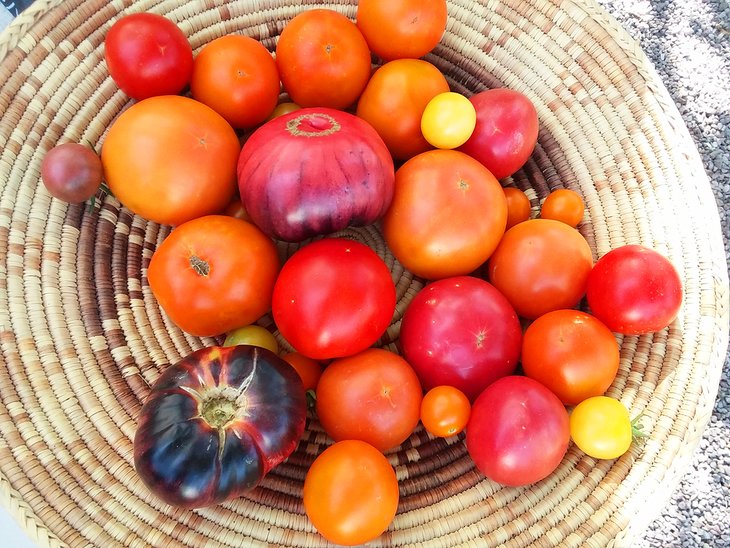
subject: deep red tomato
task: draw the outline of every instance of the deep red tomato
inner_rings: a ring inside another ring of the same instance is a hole
[[[526,328],[523,339],[522,362],[524,374],[540,382],[550,389],[567,405],[574,405],[589,397],[603,395],[615,379],[619,365],[619,346],[613,333],[597,318],[579,310],[568,309],[549,312],[539,317]]]
[[[193,66],[193,53],[186,36],[174,22],[160,15],[152,13],[135,13],[122,17],[113,24],[106,36],[104,46],[104,55],[110,75],[121,90],[134,99],[139,100],[158,95],[178,94],[189,83]]]
[[[423,392],[418,378],[410,365],[400,356],[385,349],[369,348],[355,355],[334,360],[324,370],[319,380],[316,392],[316,407],[317,415],[324,430],[334,440],[356,439],[367,442],[383,452],[396,448],[410,436],[419,422],[420,408]]]
[[[441,385],[449,385],[457,387],[473,401],[483,389],[499,378],[514,372],[518,362],[522,340],[521,325],[515,312],[507,300],[488,282],[474,277],[463,276],[439,280],[424,287],[410,302],[402,320],[399,339],[403,355],[417,373],[425,390]]]
[[[276,64],[270,52],[258,41],[250,37],[236,34],[223,36],[206,44],[195,58],[191,81],[191,93],[194,98],[211,107],[236,128],[249,128],[258,125],[267,119],[277,105],[280,91],[279,75]]]
[[[389,269],[382,259],[367,245],[353,240],[331,237],[308,243],[295,252],[285,263],[274,287],[272,307],[273,318],[282,336],[299,352],[314,359],[321,360],[347,356],[364,350],[375,343],[383,334],[392,320],[396,302],[396,291]]]
[[[396,172],[394,197],[383,219],[383,235],[394,256],[410,271],[418,276],[431,280],[469,274],[487,260],[497,246],[505,230],[507,215],[507,203],[501,185],[483,165],[468,156],[455,150],[432,150],[418,155],[405,163]]]
[[[254,322],[269,310],[274,284],[280,265],[277,249],[273,242],[251,223],[230,216],[210,215],[189,221],[175,228],[152,254],[147,273],[151,290],[162,308],[177,326],[194,336],[216,336]]]
[[[57,199],[70,203],[81,203],[89,199],[96,194],[102,182],[103,172],[101,160],[94,150],[79,143],[67,142],[55,146],[44,155],[41,165],[41,179],[49,193]]]
[[[562,222],[548,219],[531,219],[518,224],[506,231],[497,248],[490,258],[488,266],[489,281],[505,295],[520,316],[527,319],[533,319],[549,311],[576,306],[585,293],[587,277],[593,265],[592,250],[583,236],[574,228]]]
[[[470,418],[466,430],[466,448],[479,470],[490,479],[504,485],[513,486],[527,485],[542,480],[553,472],[561,462],[569,446],[570,437],[568,412],[556,395],[539,382],[524,376],[508,376],[497,381],[488,387],[473,404]]]
[[[673,264],[665,256],[650,248],[638,245],[626,245],[609,251],[598,260],[588,277],[586,297],[592,313],[601,320],[614,332],[630,335],[644,334],[658,331],[668,326],[677,316],[681,307],[683,295],[682,283],[679,275]]]
[[[534,104],[523,94],[516,90],[504,88],[486,90],[475,94],[470,98],[477,112],[476,126],[469,140],[459,149],[480,161],[484,165],[499,179],[512,175],[526,163],[535,148],[539,130],[539,121]]]

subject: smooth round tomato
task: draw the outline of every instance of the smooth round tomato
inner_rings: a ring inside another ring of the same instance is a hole
[[[634,435],[634,429],[628,410],[623,403],[616,399],[605,396],[596,396],[587,399],[578,404],[570,414],[570,428],[571,438],[578,448],[590,456],[599,459],[613,459],[621,456],[630,448]]]
[[[432,150],[418,155],[405,163],[396,171],[394,195],[390,206],[383,219],[383,235],[390,249],[399,262],[415,275],[432,280],[471,273],[488,259],[497,246],[505,230],[507,214],[507,204],[501,185],[483,165],[461,152],[450,150]]]
[[[269,120],[301,109],[302,108],[294,102],[283,102],[276,105],[276,106],[269,116]]]
[[[446,92],[435,96],[427,104],[421,117],[421,128],[423,136],[432,146],[442,149],[452,149],[461,146],[470,136],[474,129],[476,121],[476,112],[472,103],[463,95],[453,92]]]
[[[357,26],[344,15],[329,9],[310,9],[297,14],[284,28],[276,45],[276,62],[284,88],[295,103],[302,107],[325,107],[344,109],[355,103],[365,87],[371,74],[371,57],[368,45]]]
[[[529,219],[531,214],[531,203],[525,192],[518,188],[514,187],[503,187],[503,189],[507,203],[508,215],[507,217],[506,230],[517,224],[525,221]]]
[[[383,334],[389,325],[395,312],[396,292],[389,268],[373,250],[363,243],[343,238],[330,237],[308,243],[296,251],[284,264],[274,287],[272,307],[273,318],[282,336],[299,352],[313,359],[322,360],[352,355],[373,345]]]
[[[317,415],[324,430],[333,440],[357,439],[368,443],[384,452],[396,448],[410,436],[419,422],[421,402],[423,395],[419,379],[409,364],[400,356],[385,349],[369,348],[355,355],[334,360],[324,370],[318,384],[316,394],[316,407]]]
[[[114,196],[132,212],[148,220],[162,224],[175,225],[206,215],[221,212],[234,196],[237,186],[237,165],[240,146],[235,131],[222,117],[209,107],[190,98],[170,95],[146,99],[135,104],[121,114],[112,124],[102,146],[101,156],[106,180]]]
[[[274,353],[278,353],[279,349],[278,342],[272,333],[267,329],[262,326],[251,324],[240,327],[229,332],[224,341],[223,346],[250,345],[265,348]]]
[[[367,41],[370,50],[382,59],[386,61],[402,58],[420,58],[427,54],[438,44],[445,30],[447,21],[447,7],[446,0],[359,0],[357,12],[357,25]]]
[[[547,388],[539,382],[524,376],[507,376],[487,387],[472,405],[471,415],[466,430],[466,443],[468,452],[481,472],[490,479],[504,485],[517,486],[532,484],[545,478],[557,468],[566,453],[570,442],[569,415],[560,400]]]
[[[216,336],[254,322],[269,310],[275,281],[280,267],[278,252],[274,243],[252,224],[229,216],[211,215],[191,220],[177,227],[163,240],[150,259],[147,275],[152,292],[161,307],[172,321],[185,332],[196,336]]]
[[[132,98],[138,100],[154,96],[179,94],[190,81],[193,64],[193,53],[187,37],[175,23],[161,15],[152,13],[134,13],[122,17],[115,22],[106,34],[104,45],[104,56],[110,75],[119,88]]]
[[[190,85],[193,98],[211,107],[230,123],[235,128],[250,128],[258,125],[267,119],[277,105],[280,91],[279,76],[276,63],[268,50],[256,39],[244,35],[232,34],[217,38],[203,46],[195,58]]]
[[[574,405],[589,397],[603,395],[613,382],[618,371],[620,356],[618,343],[613,333],[599,320],[593,316],[578,310],[564,309],[549,312],[540,316],[530,324],[524,332],[522,352],[522,367],[526,375],[540,382],[550,389],[567,405]]]
[[[402,318],[399,341],[402,353],[417,373],[425,390],[441,385],[458,387],[472,402],[483,389],[499,378],[515,372],[521,351],[522,331],[518,317],[506,299],[488,282],[472,276],[460,276],[437,281],[427,285],[413,297]]]
[[[637,335],[655,332],[665,328],[672,323],[680,311],[683,295],[682,283],[679,275],[673,264],[663,255],[653,249],[639,245],[625,245],[612,250],[599,258],[588,277],[586,296],[591,312],[608,326],[614,332],[630,335]]]
[[[356,114],[371,124],[382,138],[394,158],[398,160],[405,160],[432,148],[421,132],[421,119],[426,105],[435,96],[449,91],[449,84],[439,69],[427,61],[416,59],[398,59],[384,64],[374,72],[358,101]]]
[[[490,170],[499,180],[513,174],[527,162],[536,145],[539,129],[539,121],[534,104],[521,92],[507,88],[485,90],[469,97],[477,112],[476,126],[470,138],[460,149],[478,160]]]
[[[571,308],[577,305],[585,293],[588,275],[593,265],[592,250],[583,236],[575,229],[562,222],[548,219],[530,219],[508,229],[488,262],[488,280],[504,294],[520,316],[527,319],[533,319],[552,310]]]
[[[400,495],[397,477],[393,468],[382,453],[367,443],[357,440],[343,440],[328,447],[314,461],[307,472],[303,488],[303,501],[305,512],[318,532],[329,541],[341,545],[354,545],[366,543],[380,536],[389,526],[396,514]]]
[[[282,355],[282,358],[294,368],[302,379],[305,391],[312,390],[316,390],[318,383],[323,371],[323,367],[321,363],[298,352],[292,352]]]
[[[420,418],[424,427],[428,432],[437,437],[448,437],[461,433],[468,422],[471,410],[471,403],[466,395],[460,389],[446,385],[441,385],[433,388],[424,395],[421,405]]]
[[[84,202],[94,196],[100,187],[103,177],[102,164],[100,158],[93,149],[80,143],[68,142],[54,146],[44,155],[41,165],[41,179],[48,192],[54,197],[65,202],[74,204]]]
[[[540,214],[541,218],[559,220],[573,227],[577,227],[583,218],[585,206],[583,199],[578,193],[570,189],[563,188],[554,190],[548,194],[542,204]]]

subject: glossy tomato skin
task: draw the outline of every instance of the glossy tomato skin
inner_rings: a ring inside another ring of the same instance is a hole
[[[567,451],[570,439],[569,416],[564,406],[552,392],[539,382],[524,376],[512,375],[498,380],[484,390],[473,404],[469,421],[466,428],[466,448],[479,470],[490,479],[506,486],[519,486],[531,484],[544,479],[556,469]]]
[[[308,243],[295,252],[284,264],[274,286],[272,305],[273,318],[281,334],[298,352],[316,360],[324,360],[352,355],[373,345],[383,334],[389,325],[395,312],[396,292],[389,268],[371,248],[362,243],[344,238],[330,237]]]
[[[236,168],[240,147],[238,138],[232,127],[210,107],[187,97],[169,95],[149,98],[135,104],[121,114],[112,124],[102,146],[101,156],[105,177],[112,192],[125,207],[149,221],[175,226],[194,218],[222,211],[231,200],[236,190]]]
[[[216,504],[235,498],[255,487],[266,474],[294,451],[305,428],[306,401],[299,376],[289,365],[268,350],[251,346],[206,347],[192,353],[165,370],[152,387],[140,413],[134,440],[134,462],[136,471],[152,492],[169,504],[187,508],[199,508]]]
[[[60,200],[70,203],[81,203],[91,198],[98,190],[102,182],[103,172],[101,161],[95,151],[88,147],[79,143],[68,142],[54,146],[44,155],[41,165],[41,178],[45,186],[51,195]]]
[[[639,335],[658,331],[670,325],[681,309],[683,294],[681,278],[671,262],[666,257],[654,250],[645,246],[635,245],[625,245],[610,251],[598,259],[588,278],[586,298],[592,313],[606,324],[612,331],[628,335]]]
[[[593,265],[592,251],[587,241],[576,229],[560,221],[537,218],[519,223],[507,230],[488,262],[488,277],[490,282],[507,297],[519,316],[526,319],[534,319],[549,311],[575,307],[585,294],[588,275]]]
[[[147,272],[150,288],[162,309],[179,328],[194,336],[215,336],[255,322],[270,309],[274,285],[281,265],[276,245],[254,225],[243,220],[221,215],[212,215],[198,218],[183,224],[172,231],[153,253]]]
[[[134,13],[121,18],[114,23],[106,35],[104,53],[109,73],[121,90],[134,99],[139,100],[158,95],[173,95],[179,93],[190,81],[193,65],[193,53],[186,36],[174,22],[160,15],[152,13]]]
[[[502,179],[513,174],[525,164],[534,150],[538,138],[539,122],[534,104],[521,92],[507,88],[486,89],[469,97],[477,112],[477,122],[471,137],[459,149],[478,160],[493,173],[497,179]]]
[[[437,281],[427,285],[412,299],[403,316],[400,332],[400,347],[405,358],[415,370],[425,390],[441,385],[450,385],[460,389],[472,402],[489,385],[504,376],[512,374],[516,369],[521,352],[522,334],[520,322],[509,302],[489,283],[476,277],[460,276]]]

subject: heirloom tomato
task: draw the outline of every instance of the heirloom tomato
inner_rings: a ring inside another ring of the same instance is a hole
[[[565,309],[548,312],[540,316],[529,325],[524,333],[521,361],[524,373],[548,387],[567,405],[574,405],[589,397],[603,395],[615,379],[619,366],[619,345],[613,333],[599,320],[593,316],[578,310]]]
[[[100,187],[103,176],[102,164],[98,155],[90,148],[79,143],[67,142],[54,147],[44,155],[41,165],[41,178],[46,188],[51,195],[58,199],[68,203],[81,203],[94,196]]]
[[[231,200],[236,190],[236,169],[240,147],[238,137],[230,124],[211,108],[188,97],[176,96],[161,96],[142,100],[123,112],[112,124],[102,146],[101,156],[105,176],[112,193],[125,206],[145,219],[162,224],[177,225],[194,218],[222,211]]]
[[[303,488],[303,501],[305,512],[318,532],[329,541],[341,545],[357,545],[369,542],[382,534],[389,526],[397,512],[399,500],[399,487],[396,473],[386,457],[378,450],[365,442],[357,440],[344,440],[327,447],[314,461],[307,472]]]
[[[550,192],[546,197],[541,206],[540,214],[541,218],[558,220],[576,228],[583,218],[585,206],[583,199],[578,193],[570,189],[562,188]]]
[[[629,411],[621,401],[605,396],[595,396],[587,399],[578,404],[570,414],[570,426],[571,438],[578,448],[590,456],[599,459],[612,459],[620,457],[629,449],[634,438],[644,436],[644,434],[630,417]]]
[[[414,296],[403,315],[400,332],[401,353],[416,372],[424,389],[428,390],[438,385],[450,385],[458,388],[473,401],[483,389],[499,378],[513,373],[517,367],[521,348],[522,334],[520,322],[512,306],[491,284],[479,278],[468,276],[459,276],[430,283]]]
[[[383,452],[395,448],[408,438],[418,424],[423,393],[417,376],[409,364],[400,356],[385,349],[369,348],[355,355],[334,360],[324,370],[318,384],[316,394],[316,411],[323,429],[333,440],[357,439],[367,442]]]
[[[437,95],[430,100],[424,110],[421,120],[421,128],[423,136],[432,146],[442,149],[453,149],[463,144],[470,136],[474,129],[476,120],[476,113],[472,104],[466,96],[453,92],[445,92]]]
[[[453,276],[469,274],[487,260],[497,246],[505,230],[507,215],[507,204],[501,185],[487,169],[471,157],[455,150],[431,150],[416,156],[405,163],[396,171],[394,195],[390,206],[383,219],[383,235],[390,249],[399,262],[415,275],[432,280]]]
[[[161,307],[176,325],[191,335],[200,336],[215,336],[252,323],[269,310],[274,285],[280,265],[277,248],[273,242],[251,223],[230,216],[212,215],[191,220],[174,229],[153,253],[147,272],[150,288]]]
[[[441,385],[433,388],[426,393],[422,400],[420,414],[422,424],[427,431],[436,437],[449,437],[460,433],[465,427],[470,416],[471,404],[467,396],[460,389],[447,385]]]
[[[588,277],[586,298],[592,313],[601,320],[614,332],[630,335],[636,335],[655,332],[665,328],[676,318],[681,307],[683,294],[681,279],[673,264],[663,255],[652,249],[639,245],[626,245],[614,249],[599,258]]]
[[[401,58],[420,58],[427,54],[437,45],[445,31],[447,20],[447,0],[359,0],[357,12],[357,25],[365,38],[371,51],[385,61]]]
[[[507,231],[489,260],[488,269],[489,281],[505,295],[520,316],[527,319],[534,319],[548,311],[575,307],[584,295],[588,276],[593,264],[592,251],[587,241],[576,229],[562,222],[548,219],[531,219],[515,225]]]
[[[206,347],[190,354],[177,363],[166,368],[154,384],[141,410],[134,439],[134,462],[136,471],[151,491],[169,504],[189,508],[200,508],[233,499],[254,488],[265,475],[294,451],[305,429],[306,401],[300,378],[290,366],[270,351],[253,346]]]
[[[308,243],[297,250],[284,264],[274,286],[272,309],[273,318],[281,334],[298,352],[317,360],[329,359],[355,354],[374,344],[389,326],[395,312],[396,292],[389,268],[375,251],[363,243],[343,238],[330,237]]]
[[[328,107],[336,109],[345,109],[355,103],[365,87],[371,74],[371,56],[367,43],[356,25],[344,15],[331,9],[308,9],[298,14],[284,26],[276,46],[276,62],[284,88],[295,103],[302,107]]]
[[[490,479],[504,485],[513,486],[527,485],[542,480],[554,471],[563,459],[570,443],[569,417],[566,409],[554,393],[542,384],[528,377],[514,375],[501,378],[485,389],[473,404],[470,418],[466,428],[466,448],[479,470]]]

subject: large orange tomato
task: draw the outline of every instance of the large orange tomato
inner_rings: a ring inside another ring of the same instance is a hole
[[[237,135],[229,123],[211,108],[190,98],[172,95],[151,97],[135,104],[121,114],[111,126],[102,146],[101,156],[105,177],[112,192],[124,206],[145,219],[163,224],[177,225],[197,217],[222,211],[231,200],[237,188],[236,170],[240,146]]]
[[[421,134],[421,119],[426,106],[431,99],[437,95],[449,91],[449,84],[439,69],[427,61],[416,59],[398,59],[384,64],[373,73],[358,102],[356,114],[370,123],[383,139],[394,158],[398,160],[405,160],[433,148]]]
[[[269,310],[275,281],[280,267],[280,261],[275,244],[254,225],[245,221],[224,215],[210,215],[191,220],[175,228],[152,254],[147,273],[150,287],[160,306],[174,323],[189,334],[197,336],[216,336],[254,322]]]
[[[477,161],[463,153],[452,150],[433,150],[419,154],[402,165],[396,172],[394,197],[383,221],[383,234],[388,245],[395,257],[409,270],[418,276],[432,280],[471,273],[491,256],[505,231],[507,216],[507,203],[502,187],[490,172]]]
[[[302,107],[324,106],[339,109],[344,109],[354,104],[366,85],[371,73],[371,58],[368,45],[357,26],[344,15],[329,9],[310,9],[298,14],[284,27],[276,47],[276,62],[284,88],[295,103]]]
[[[401,58],[419,58],[430,52],[439,42],[445,30],[447,21],[447,7],[446,0],[362,0],[358,1],[357,24],[366,39],[371,51],[386,61]]]

